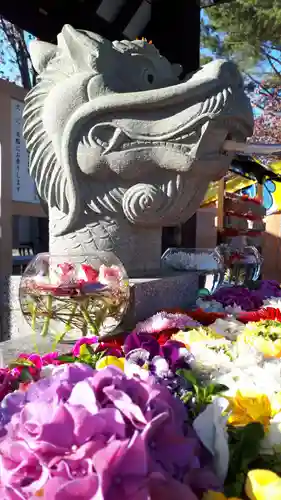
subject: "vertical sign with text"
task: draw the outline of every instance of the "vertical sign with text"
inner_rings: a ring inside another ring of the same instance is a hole
[[[22,133],[22,128],[23,124],[22,115],[24,106],[23,102],[12,99],[11,102],[11,154],[12,176],[12,200],[16,201],[32,203],[39,203],[39,199],[37,193],[34,181],[29,175],[28,162],[29,162],[28,155]]]

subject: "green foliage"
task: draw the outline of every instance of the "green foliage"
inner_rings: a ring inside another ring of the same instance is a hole
[[[242,70],[248,70],[252,68],[260,61],[266,61],[271,67],[272,72],[276,74],[280,72],[281,52],[281,0],[235,0],[226,4],[222,4],[207,10],[208,19],[202,18],[202,47],[209,49],[218,57],[222,56],[235,58]]]
[[[202,412],[208,404],[211,404],[215,396],[219,396],[228,390],[228,387],[222,384],[216,383],[211,383],[207,385],[199,381],[195,374],[190,370],[180,369],[176,371],[177,375],[182,377],[191,385],[192,389],[191,391],[187,391],[182,395],[180,396],[183,402],[186,404],[192,399],[194,398],[193,406],[191,412],[192,419],[194,418]]]
[[[94,350],[90,345],[86,344],[82,344],[80,348],[79,355],[80,356],[76,356],[69,354],[64,354],[60,356],[58,356],[57,360],[62,362],[65,363],[71,363],[78,362],[86,364],[94,368],[96,364],[102,357],[106,355],[106,351],[95,352],[95,348]]]
[[[259,455],[261,441],[265,436],[263,426],[259,423],[254,422],[244,427],[229,427],[229,443],[230,455],[228,475],[225,484],[225,494],[230,497],[241,497],[244,487],[245,481],[248,471],[252,468],[251,465],[258,459]]]

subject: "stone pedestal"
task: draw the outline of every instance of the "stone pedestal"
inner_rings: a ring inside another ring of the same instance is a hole
[[[131,294],[130,306],[122,324],[123,329],[129,329],[134,327],[137,322],[144,320],[156,313],[164,309],[180,309],[185,310],[195,303],[198,289],[198,275],[195,273],[189,273],[177,272],[163,273],[159,272],[158,274],[148,276],[140,278],[130,278]]]

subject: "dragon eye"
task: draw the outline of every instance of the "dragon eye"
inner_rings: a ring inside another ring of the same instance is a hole
[[[148,83],[152,84],[154,81],[154,75],[150,73],[147,74],[147,79]]]

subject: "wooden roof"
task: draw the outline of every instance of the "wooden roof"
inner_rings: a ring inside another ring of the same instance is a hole
[[[173,12],[177,9],[177,5],[183,1],[189,10],[194,5],[200,8],[200,1],[203,8],[210,7],[219,3],[229,2],[234,0],[175,0],[175,3],[170,0],[24,0],[1,0],[0,13],[7,19],[43,40],[55,42],[57,34],[65,23],[73,24],[77,28],[81,28],[99,32],[102,35],[109,39],[132,38],[143,35],[150,21],[152,7],[157,10],[159,22],[161,24],[160,16],[167,6],[171,14],[171,22],[173,18]],[[191,16],[189,29],[193,26]],[[163,33],[162,36],[169,36],[169,33]]]

